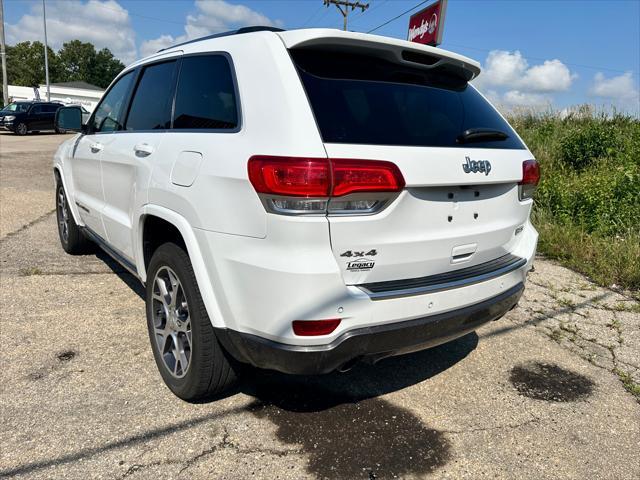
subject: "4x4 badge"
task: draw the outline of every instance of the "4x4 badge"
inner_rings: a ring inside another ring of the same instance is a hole
[[[367,252],[361,251],[354,251],[348,250],[339,255],[342,257],[358,257],[369,256],[373,256],[377,255],[377,251],[376,249],[372,249]]]
[[[491,170],[491,165],[489,161],[485,160],[471,160],[469,156],[465,156],[466,162],[467,163],[463,163],[462,166],[465,173],[472,173],[482,172],[488,175]]]

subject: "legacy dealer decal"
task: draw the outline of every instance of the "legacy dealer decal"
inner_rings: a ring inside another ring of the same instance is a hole
[[[361,257],[347,263],[346,271],[357,272],[368,271],[372,269],[375,265],[375,261],[363,256],[373,256],[377,255],[376,249],[372,249],[365,253],[365,251],[353,251],[349,250],[345,252],[340,255],[342,257]]]
[[[364,271],[368,271],[372,269],[375,265],[375,261],[365,258],[361,258],[347,263],[347,270],[350,271],[357,272]]]

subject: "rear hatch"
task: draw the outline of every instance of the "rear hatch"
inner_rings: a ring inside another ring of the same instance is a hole
[[[477,73],[477,68],[463,62],[395,46],[348,42],[333,41],[326,43],[318,41],[295,46],[290,52],[304,86],[329,158],[390,161],[398,167],[406,184],[402,192],[388,195],[379,210],[359,215],[329,213],[330,237],[333,251],[346,283],[351,285],[418,278],[474,266],[505,256],[513,249],[529,214],[531,200],[520,201],[518,183],[523,179],[523,162],[533,157],[513,130],[497,112],[467,81]]]

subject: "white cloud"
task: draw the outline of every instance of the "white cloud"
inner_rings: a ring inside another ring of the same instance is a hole
[[[488,55],[480,75],[474,82],[477,86],[512,86],[520,81],[524,75],[528,65],[526,60],[519,51],[512,52],[497,50],[493,50]]]
[[[488,54],[482,73],[474,83],[478,88],[485,89],[496,87],[502,87],[523,92],[546,93],[565,91],[570,88],[577,75],[571,73],[567,66],[557,59],[547,60],[542,64],[530,67],[527,61],[522,55],[520,51],[508,52],[510,51],[493,50]]]
[[[135,34],[131,26],[128,12],[115,0],[70,0],[63,2],[47,2],[47,33],[49,46],[56,50],[62,47],[63,42],[76,39],[94,44],[97,49],[108,48],[114,55],[125,63],[129,63],[135,59],[137,55],[135,40]],[[12,44],[23,41],[44,40],[42,14],[42,5],[39,1],[32,5],[30,12],[22,16],[16,24],[6,24],[7,43]]]
[[[483,92],[487,99],[502,112],[506,113],[510,113],[524,108],[527,111],[545,111],[551,109],[553,103],[553,99],[549,94],[532,93],[515,90],[508,90],[502,93],[494,89],[490,89]]]
[[[535,93],[529,93],[516,90],[509,90],[502,97],[502,102],[509,106],[519,106],[536,107],[551,105],[551,98],[547,95]]]
[[[140,57],[146,57],[156,53],[160,50],[168,47],[173,44],[178,43],[176,38],[170,35],[162,35],[155,39],[144,41],[140,46]]]
[[[567,67],[558,59],[547,60],[541,65],[534,66],[528,69],[521,81],[521,88],[526,88],[534,92],[542,92],[549,93],[554,92],[567,91],[571,86],[573,80],[577,78],[577,74],[572,74]]]
[[[279,23],[243,5],[234,5],[224,1],[212,1],[196,0],[195,4],[199,12],[197,15],[188,15],[185,29],[188,35],[195,37],[226,30],[231,27],[236,27],[252,25],[260,25],[273,26]]]
[[[639,93],[635,83],[631,72],[627,72],[622,75],[606,78],[603,73],[599,72],[595,74],[593,84],[588,93],[593,96],[605,98],[616,101],[638,101]]]
[[[195,5],[197,12],[186,17],[186,23],[184,29],[185,33],[179,36],[163,35],[155,39],[148,40],[142,43],[140,48],[141,56],[148,56],[165,47],[192,39],[245,26],[259,25],[270,26],[282,26],[282,21],[274,20],[244,5],[232,4],[223,0],[210,1],[196,0]]]
[[[487,55],[481,75],[473,82],[475,86],[485,93],[488,99],[502,110],[508,111],[522,107],[529,109],[547,109],[552,107],[554,98],[551,94],[569,90],[577,76],[569,70],[567,66],[558,59],[547,60],[540,64],[531,66],[519,50],[513,51],[493,50]]]

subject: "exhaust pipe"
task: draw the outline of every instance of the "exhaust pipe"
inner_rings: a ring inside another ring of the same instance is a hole
[[[352,369],[355,364],[359,361],[359,360],[358,356],[348,361],[335,370],[341,373],[345,373]]]

